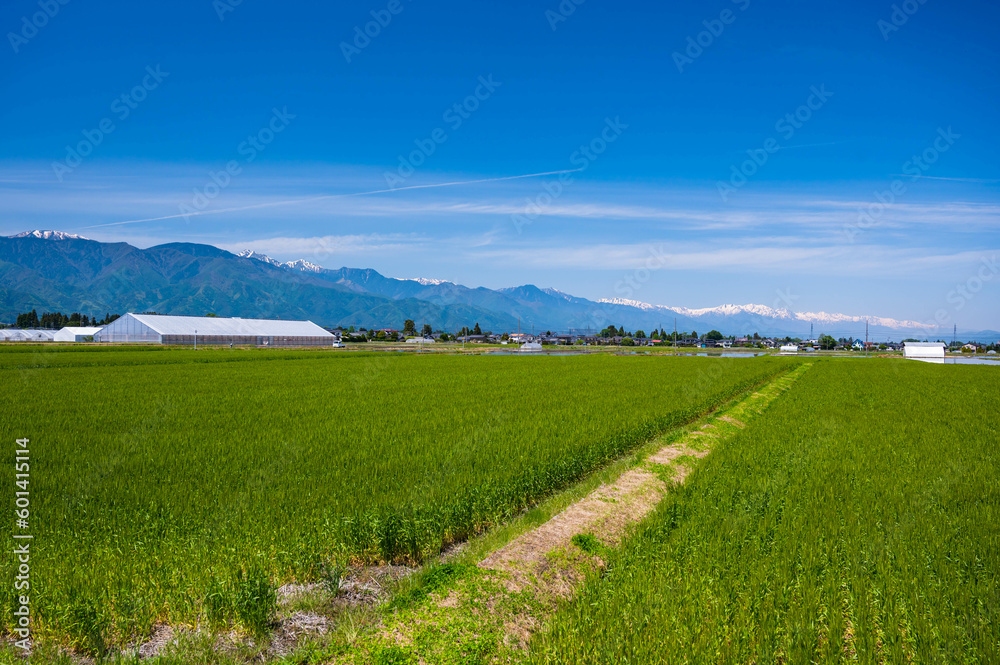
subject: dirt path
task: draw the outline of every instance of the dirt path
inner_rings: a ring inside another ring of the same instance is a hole
[[[753,392],[736,404],[697,423],[681,439],[662,448],[649,457],[644,465],[625,472],[613,483],[602,486],[583,499],[573,504],[542,525],[518,537],[480,562],[479,567],[504,574],[504,586],[511,592],[529,591],[544,601],[571,597],[589,568],[605,564],[598,554],[591,554],[592,566],[580,565],[579,548],[571,542],[577,534],[592,535],[605,547],[616,547],[633,526],[653,510],[668,490],[669,484],[682,483],[699,458],[706,456],[719,442],[730,438],[746,427],[746,423],[764,411],[771,402],[787,390],[810,365],[804,365]],[[523,626],[514,627],[512,638],[523,639]]]
[[[475,655],[474,662],[516,662],[533,634],[538,631],[561,602],[571,598],[588,573],[605,565],[601,554],[618,545],[638,523],[658,505],[673,484],[681,483],[701,459],[720,443],[733,437],[790,387],[811,365],[804,364],[763,386],[736,403],[689,426],[678,439],[675,433],[667,444],[648,457],[644,463],[623,473],[613,482],[601,486],[539,526],[518,536],[472,567],[479,573],[463,575],[452,584],[433,593],[429,604],[394,614],[377,633],[355,645],[354,655],[376,659],[385,653],[413,655],[420,663],[463,662]]]

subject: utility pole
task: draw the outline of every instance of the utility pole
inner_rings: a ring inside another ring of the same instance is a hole
[[[194,350],[197,350],[197,331],[195,328],[194,333]]]
[[[676,355],[677,351],[677,320],[675,316],[674,321],[674,333],[673,337],[674,355]]]
[[[866,358],[868,355],[868,345],[869,327],[869,323],[867,319],[866,320],[866,335],[865,346]]]

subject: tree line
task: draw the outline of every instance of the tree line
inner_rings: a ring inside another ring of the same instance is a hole
[[[23,329],[27,328],[58,329],[65,327],[79,327],[104,326],[116,320],[121,315],[107,313],[103,319],[98,320],[97,316],[90,316],[76,312],[66,315],[60,312],[44,312],[40,315],[33,309],[29,312],[22,313],[17,316],[15,326]]]

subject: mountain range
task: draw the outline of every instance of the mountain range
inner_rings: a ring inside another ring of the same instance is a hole
[[[631,330],[673,329],[674,319],[680,331],[717,329],[725,334],[739,335],[757,332],[764,336],[808,336],[811,324],[816,334],[863,337],[867,320],[871,339],[942,336],[927,324],[881,317],[797,312],[760,305],[730,305],[701,309],[670,307],[620,299],[594,301],[530,284],[502,289],[472,288],[442,280],[423,278],[400,279],[387,277],[371,269],[327,269],[304,260],[283,262],[249,250],[235,254],[206,244],[170,243],[143,249],[124,243],[104,243],[57,231],[30,231],[0,239],[0,321],[12,322],[18,313],[32,310],[74,312],[91,315],[151,311],[181,315],[216,315],[255,318],[309,319],[326,326],[401,328],[405,319],[451,331],[479,323],[483,330],[596,332],[612,324]],[[990,341],[1000,338],[995,331],[961,331],[960,338]]]

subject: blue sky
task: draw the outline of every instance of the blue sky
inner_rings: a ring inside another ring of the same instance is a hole
[[[0,8],[0,92],[7,103],[0,105],[0,233],[48,227],[141,246],[181,240],[262,251],[283,259],[305,258],[328,267],[372,267],[390,276],[443,278],[488,288],[533,283],[591,298],[628,297],[657,304],[703,307],[727,303],[791,304],[791,308],[929,321],[942,312],[962,329],[999,328],[1000,278],[993,261],[1000,252],[1000,141],[997,130],[1000,9],[988,2],[856,2],[828,4],[751,0],[700,2],[425,2],[410,0],[343,3],[210,0],[143,3],[15,0]],[[622,280],[652,266],[635,289]]]

